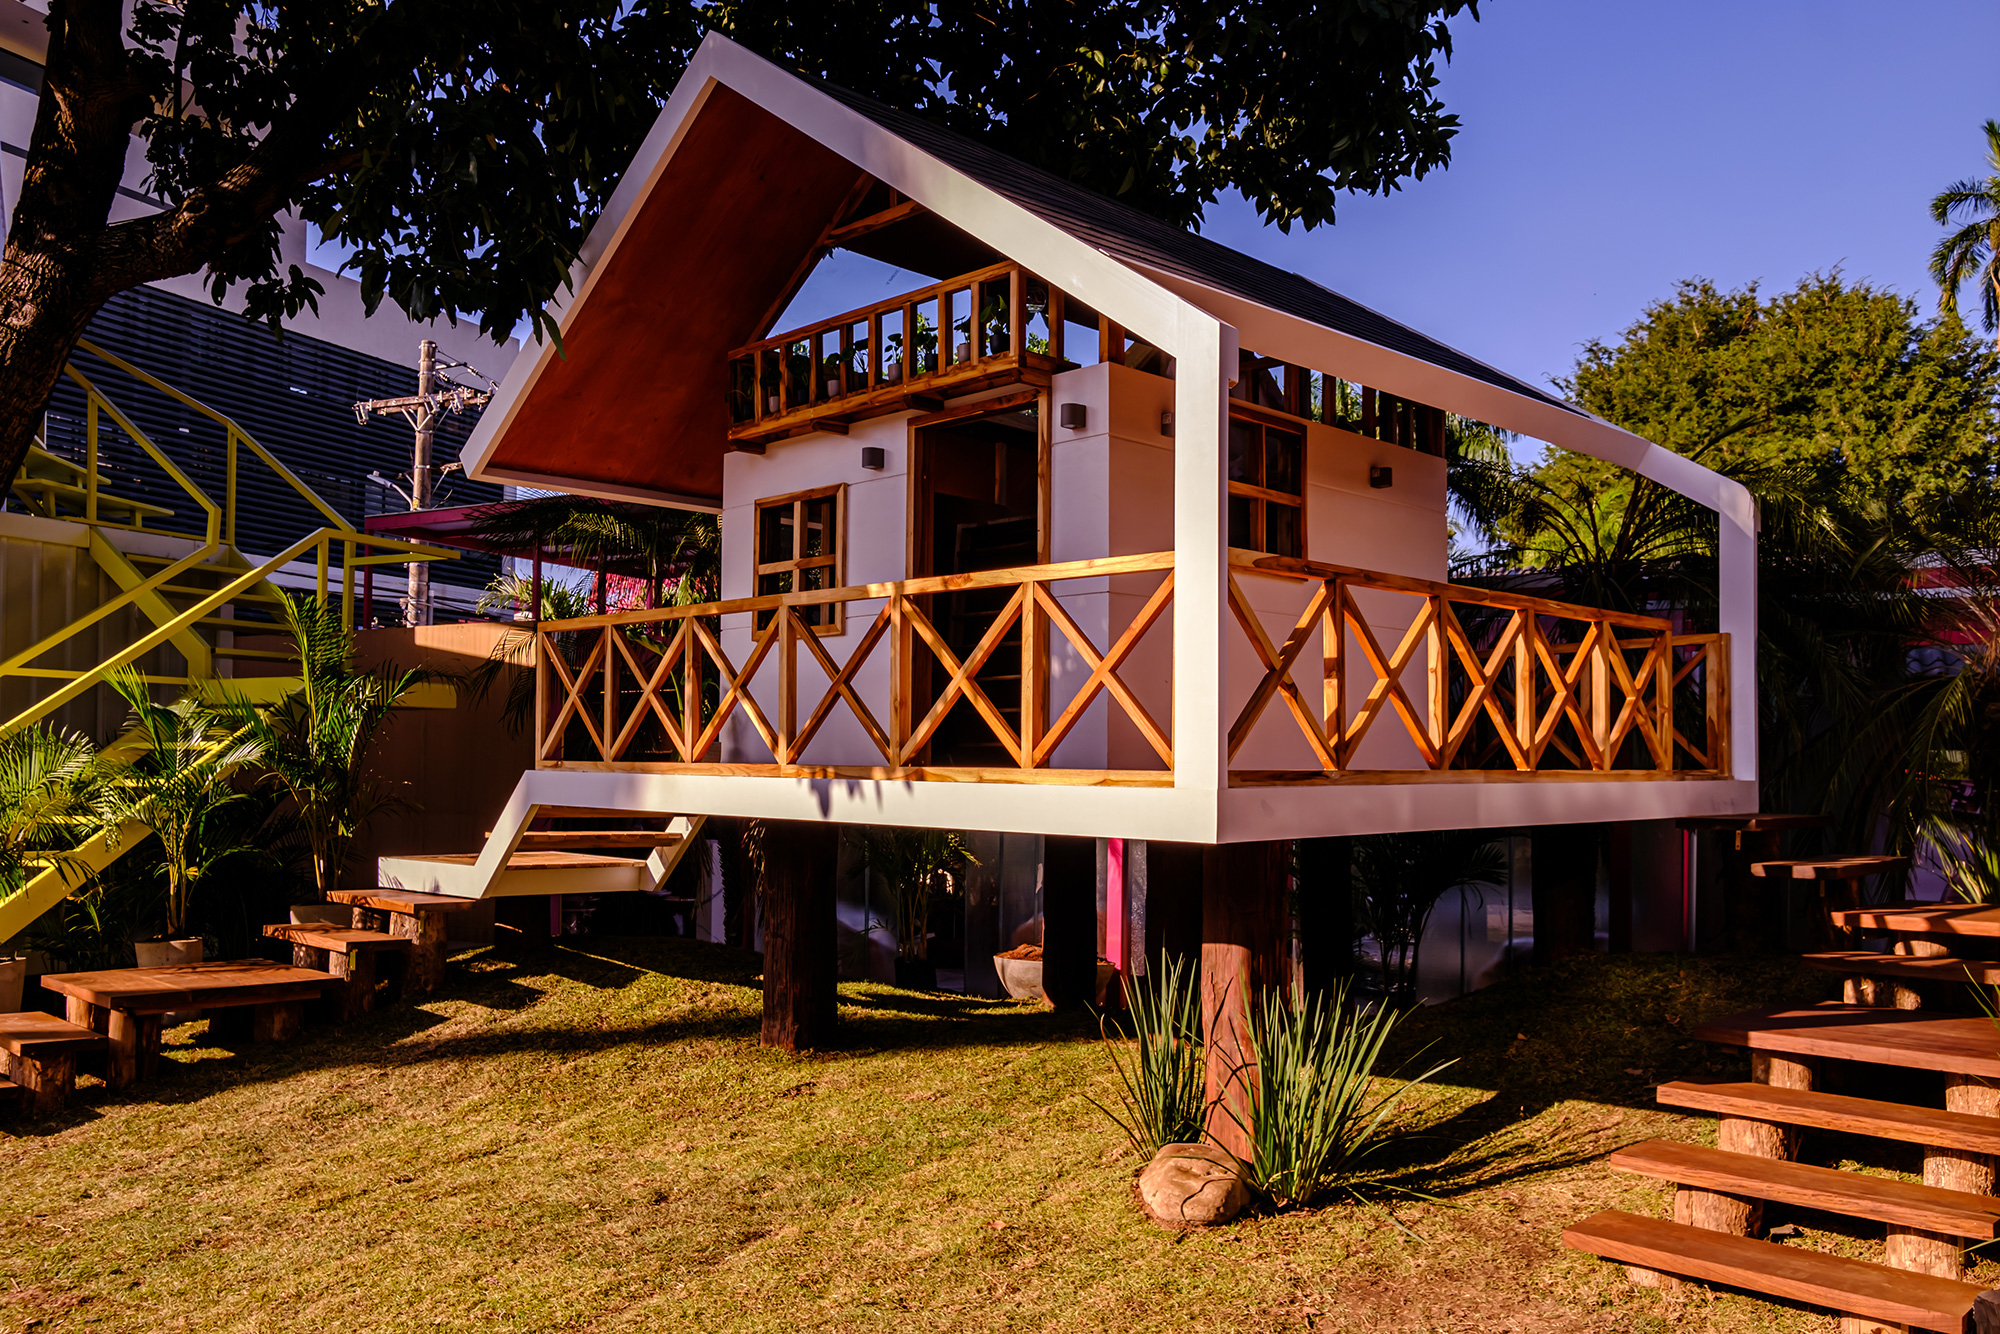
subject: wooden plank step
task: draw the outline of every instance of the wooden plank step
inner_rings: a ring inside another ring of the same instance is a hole
[[[370,890],[334,890],[327,893],[328,901],[369,908],[373,910],[411,914],[426,911],[451,911],[464,910],[475,906],[476,900],[454,896],[395,889],[378,888]]]
[[[683,835],[654,830],[612,830],[608,831],[526,831],[517,846],[517,852],[532,851],[580,850],[603,848],[672,847],[683,841]]]
[[[104,1046],[108,1039],[92,1030],[40,1011],[0,1013],[0,1050],[18,1056],[32,1052],[55,1054],[65,1050],[85,1050]]]
[[[1695,1228],[1617,1211],[1604,1211],[1569,1227],[1562,1236],[1566,1247],[1687,1278],[1717,1283],[1876,1320],[1946,1334],[1960,1334],[1982,1285],[1885,1267],[1841,1256]]]
[[[1986,1017],[1830,1004],[1811,1007],[1762,1010],[1722,1017],[1702,1024],[1693,1033],[1698,1040],[1802,1056],[1823,1057],[2000,1079],[2000,1040]]]
[[[1657,1138],[1613,1152],[1607,1161],[1610,1168],[1681,1185],[1760,1199],[1975,1240],[2000,1238],[2000,1198],[1791,1161],[1733,1152]]]
[[[1656,1088],[1656,1099],[1664,1105],[1791,1125],[1851,1133],[1904,1143],[2000,1155],[2000,1119],[1933,1108],[1748,1082],[1691,1080],[1670,1082]]]
[[[341,927],[325,923],[270,923],[261,928],[263,936],[348,955],[358,948],[373,946],[392,949],[408,949],[413,943],[409,938],[393,936],[389,933],[350,927]]]
[[[2000,984],[2000,962],[1964,959],[1948,955],[1920,956],[1887,954],[1869,951],[1833,951],[1802,956],[1802,962],[1815,969],[1847,974],[1900,978],[1912,981],[1971,983],[1985,985]]]
[[[1834,912],[1829,915],[1834,926],[1861,931],[1945,935],[1964,935],[2000,939],[2000,907],[1966,904],[1906,903]]]
[[[1909,858],[1894,856],[1853,856],[1830,858],[1782,859],[1752,863],[1752,875],[1766,878],[1827,881],[1847,880],[1900,871],[1907,867]]]
[[[626,868],[645,864],[639,859],[612,857],[583,852],[551,851],[516,852],[508,861],[508,870],[566,870],[614,867]],[[452,865],[471,865],[477,862],[481,853],[429,854],[399,857],[397,861],[416,862],[431,862]]]

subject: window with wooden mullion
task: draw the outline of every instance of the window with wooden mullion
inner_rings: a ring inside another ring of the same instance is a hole
[[[756,592],[758,596],[823,590],[841,587],[843,485],[756,501]],[[800,608],[801,619],[821,634],[839,634],[843,623],[840,604],[822,604]],[[755,615],[756,629],[763,630],[775,613],[762,610]]]
[[[1229,468],[1228,539],[1230,547],[1302,559],[1305,555],[1304,476],[1305,437],[1301,432],[1232,413],[1229,429]]]

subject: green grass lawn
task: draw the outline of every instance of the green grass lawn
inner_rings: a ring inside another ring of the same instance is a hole
[[[1744,1061],[1684,1036],[1703,1017],[1763,1002],[1824,996],[1824,977],[1732,959],[1594,958],[1541,970],[1416,1017],[1409,1035],[1461,1060],[1414,1106],[1420,1134],[1400,1150],[1405,1182],[1438,1198],[1329,1206],[1183,1235],[1144,1222],[1132,1199],[1137,1157],[1088,1099],[1113,1100],[1114,1081],[1094,1029],[1029,1007],[842,985],[843,1049],[802,1059],[760,1050],[754,957],[681,941],[599,939],[514,964],[476,953],[459,958],[441,995],[279,1048],[236,1053],[208,1046],[204,1024],[172,1030],[161,1079],[117,1096],[89,1079],[63,1119],[0,1130],[0,1330],[496,1330],[1347,1330],[1377,1332],[1832,1331],[1831,1318],[1688,1288],[1667,1294],[1630,1286],[1621,1269],[1561,1249],[1562,1226],[1605,1206],[1664,1214],[1667,1189],[1603,1169],[1602,1154],[1653,1134],[1713,1142],[1710,1123],[1653,1110],[1650,1084],[1681,1075],[1746,1071]],[[1811,1218],[1799,1243],[1873,1256],[1880,1248]]]

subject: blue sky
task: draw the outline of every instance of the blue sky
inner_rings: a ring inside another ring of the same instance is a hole
[[[1937,299],[1925,267],[1938,234],[1925,209],[1938,189],[1983,168],[1982,120],[2000,116],[2000,81],[1990,57],[2000,46],[2000,4],[1990,0],[1636,3],[1632,0],[1499,0],[1481,5],[1482,21],[1454,24],[1455,58],[1442,77],[1443,99],[1462,121],[1451,167],[1385,198],[1348,197],[1334,226],[1288,236],[1264,226],[1240,199],[1210,210],[1207,235],[1321,282],[1537,384],[1566,373],[1589,338],[1612,340],[1681,278],[1702,275],[1730,288],[1757,280],[1770,292],[1831,267],[1908,294],[1929,312]],[[864,304],[890,292],[885,271],[839,258],[822,267],[797,305],[817,314]]]

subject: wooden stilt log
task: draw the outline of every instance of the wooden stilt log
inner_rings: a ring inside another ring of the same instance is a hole
[[[1205,850],[1203,892],[1202,1004],[1206,1035],[1208,1126],[1210,1139],[1243,1160],[1250,1157],[1248,1077],[1252,1054],[1246,1014],[1269,991],[1284,985],[1283,950],[1287,922],[1285,894],[1288,849],[1281,841],[1223,845]]]
[[[76,1062],[74,1053],[67,1051],[42,1055],[13,1055],[4,1053],[10,1079],[23,1090],[27,1113],[36,1117],[52,1115],[62,1110],[74,1088]]]
[[[297,1034],[303,1026],[304,1001],[262,1003],[251,1007],[250,1039],[252,1043],[272,1043],[286,1040]]]
[[[377,950],[364,947],[348,951],[332,953],[329,972],[344,981],[339,991],[339,1015],[342,1020],[353,1020],[373,1009],[374,1004]]]
[[[151,1080],[157,1073],[164,1016],[160,1014],[135,1014],[113,1008],[107,1012],[107,1032],[110,1042],[107,1058],[106,1084],[118,1089],[139,1080]]]
[[[1949,1278],[1963,1278],[1963,1249],[1959,1238],[1893,1225],[1887,1229],[1887,1263],[1893,1267]],[[1992,1195],[1995,1183],[1995,1164],[1993,1156],[1928,1145],[1924,1151],[1923,1181],[1927,1185],[1984,1195]],[[1949,1073],[1945,1077],[1945,1102],[1948,1110],[1983,1116],[2000,1116],[2000,1088],[1981,1077]]]
[[[831,1043],[837,1009],[837,954],[834,888],[838,833],[834,825],[803,822],[770,822],[761,838],[763,902],[765,910],[763,1044],[795,1052],[823,1048]]]
[[[390,935],[413,941],[404,981],[406,993],[414,997],[429,994],[442,980],[445,968],[447,927],[444,912],[391,913]]]
[[[1097,948],[1096,875],[1096,841],[1090,838],[1049,836],[1044,839],[1042,891],[1043,913],[1043,991],[1050,1004],[1058,1010],[1081,1011],[1094,1000]]]

